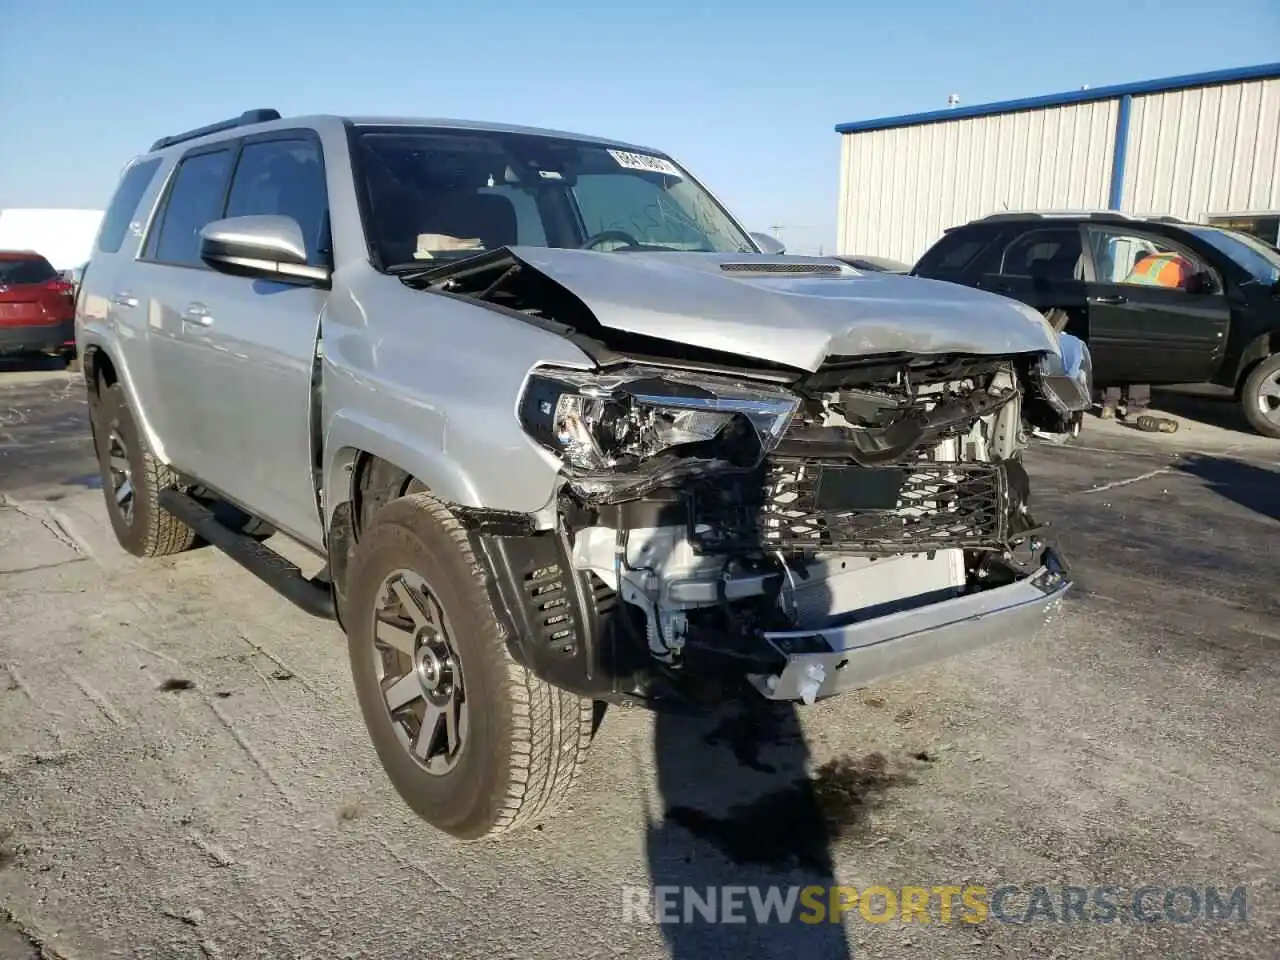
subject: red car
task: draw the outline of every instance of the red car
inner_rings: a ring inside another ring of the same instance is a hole
[[[32,251],[0,251],[0,354],[41,353],[64,356],[70,362],[75,358],[73,285],[60,276],[46,258]]]

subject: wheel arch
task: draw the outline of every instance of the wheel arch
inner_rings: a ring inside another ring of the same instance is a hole
[[[1244,383],[1255,368],[1271,356],[1280,354],[1280,328],[1261,334],[1244,347],[1236,371],[1234,389],[1236,399],[1241,400]]]
[[[118,384],[124,393],[127,402],[150,452],[162,463],[169,464],[163,442],[144,404],[139,402],[131,371],[121,355],[102,344],[94,342],[86,345],[82,353],[83,367],[82,374],[90,395],[91,407],[96,405],[103,389]],[[91,415],[90,420],[92,430],[94,419]]]

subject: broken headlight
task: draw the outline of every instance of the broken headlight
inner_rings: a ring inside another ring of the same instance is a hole
[[[1059,415],[1067,417],[1091,408],[1093,391],[1091,354],[1086,344],[1071,334],[1059,333],[1060,353],[1044,353],[1036,366],[1040,389],[1045,399]]]
[[[675,453],[691,445],[720,441],[718,457],[733,459],[732,453],[758,459],[780,440],[798,406],[799,398],[780,388],[689,372],[632,366],[617,371],[597,372],[542,368],[531,374],[519,407],[523,427],[537,441],[563,459],[572,470],[592,472],[635,469],[645,461],[665,452]]]

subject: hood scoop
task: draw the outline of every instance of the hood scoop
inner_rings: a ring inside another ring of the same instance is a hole
[[[730,262],[720,264],[720,270],[727,273],[740,273],[758,275],[776,274],[781,275],[839,275],[845,271],[841,264],[831,263],[797,262],[770,262],[752,261],[750,262]]]

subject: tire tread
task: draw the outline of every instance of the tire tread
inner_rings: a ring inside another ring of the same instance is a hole
[[[137,540],[127,545],[132,553],[142,558],[155,558],[173,555],[191,549],[196,539],[192,529],[162,508],[159,502],[159,491],[175,486],[178,480],[172,470],[146,449],[144,440],[120,385],[116,382],[103,391],[106,428],[115,420],[128,424],[130,449],[141,463],[143,484],[134,483],[135,521],[145,522],[145,529]],[[103,462],[104,497],[110,498],[111,494],[107,484],[108,470]],[[108,510],[115,509],[109,502]]]
[[[494,836],[522,828],[557,807],[572,792],[587,756],[593,733],[593,702],[544,682],[510,657],[503,624],[488,607],[488,635],[479,639],[497,652],[505,666],[504,693],[510,704],[511,737],[507,783],[504,795],[484,835]],[[375,521],[397,521],[404,509],[409,527],[419,526],[409,518],[416,514],[441,530],[488,597],[489,575],[475,555],[468,532],[446,504],[426,492],[411,493],[383,507]]]

